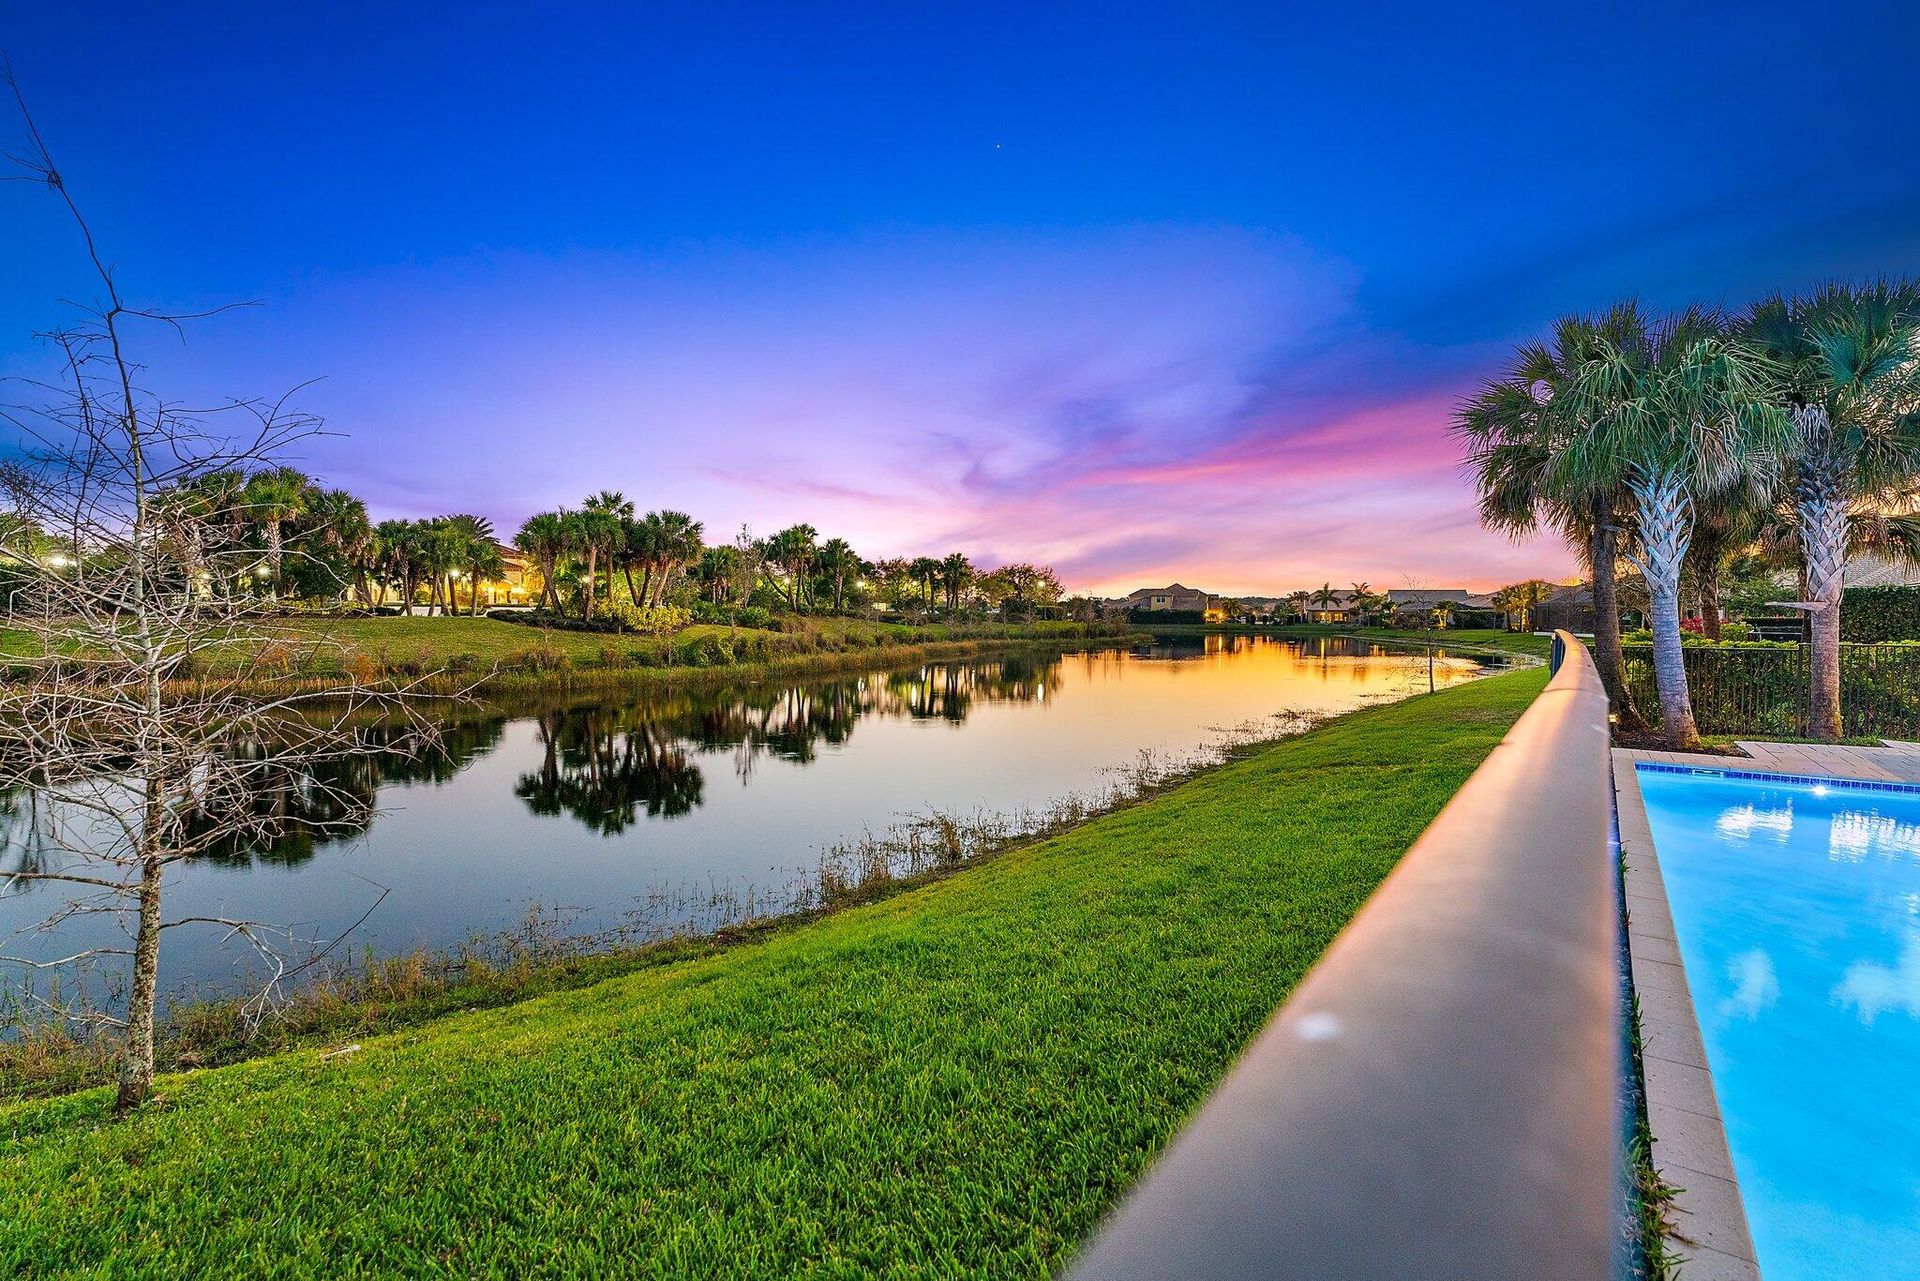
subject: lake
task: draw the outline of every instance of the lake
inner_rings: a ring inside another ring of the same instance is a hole
[[[517,930],[638,940],[780,909],[816,887],[822,855],[938,813],[965,827],[1043,809],[1064,796],[1096,799],[1140,770],[1188,764],[1228,740],[1273,736],[1297,716],[1326,715],[1427,690],[1427,655],[1359,640],[1205,636],[1097,653],[1028,652],[883,669],[855,676],[528,702],[461,713],[433,754],[390,752],[336,766],[328,782],[369,810],[349,817],[296,783],[260,797],[261,809],[283,817],[285,834],[269,847],[192,860],[169,869],[165,914],[272,921],[311,943],[346,935],[352,955],[443,949]],[[111,918],[72,919],[50,934],[21,934],[62,902],[59,887],[44,883],[0,897],[0,950],[49,958],[117,938]],[[170,930],[162,960],[163,988],[204,992],[243,985],[256,963],[211,927]],[[46,816],[33,797],[13,797],[3,818],[0,869],[45,856]],[[1434,683],[1447,686],[1484,674],[1488,660],[1441,653],[1432,666]]]

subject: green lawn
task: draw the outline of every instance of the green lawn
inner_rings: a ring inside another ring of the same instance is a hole
[[[340,1058],[310,1050],[163,1080],[158,1103],[127,1121],[108,1121],[105,1091],[0,1108],[0,1275],[638,1275],[668,1277],[1047,1276],[1139,1171],[1545,681],[1534,668],[1353,715],[1079,829],[899,896],[720,953],[376,1039]]]

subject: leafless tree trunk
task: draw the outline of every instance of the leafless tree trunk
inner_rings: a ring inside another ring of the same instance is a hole
[[[262,1002],[289,970],[260,922],[163,917],[165,873],[210,850],[270,841],[273,831],[251,802],[270,773],[312,770],[324,762],[372,750],[356,725],[369,704],[401,706],[406,690],[354,685],[289,688],[260,657],[280,635],[247,615],[245,595],[203,596],[200,583],[243,578],[253,557],[228,511],[197,511],[191,497],[220,477],[263,465],[320,424],[275,402],[236,401],[215,412],[192,414],[140,385],[133,341],[142,327],[176,328],[189,317],[130,305],[36,125],[8,65],[0,64],[0,84],[13,95],[28,140],[4,176],[44,187],[69,215],[91,263],[97,295],[72,324],[44,335],[57,372],[21,380],[30,397],[0,411],[27,443],[0,468],[0,493],[25,534],[14,623],[31,637],[24,653],[10,656],[16,676],[0,686],[0,790],[28,794],[48,816],[42,857],[0,875],[0,888],[45,881],[67,886],[72,895],[41,928],[82,916],[106,915],[124,927],[129,946],[88,948],[63,958],[0,953],[0,959],[34,971],[103,956],[126,957],[130,979],[124,1015],[95,1014],[121,1030],[120,1107],[134,1107],[150,1095],[155,1074],[154,1033],[162,939],[173,927],[210,926],[252,944],[269,967]],[[186,538],[168,523],[195,521]]]

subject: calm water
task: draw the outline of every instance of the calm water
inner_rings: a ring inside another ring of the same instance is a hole
[[[392,753],[339,772],[334,784],[372,802],[373,814],[348,830],[313,830],[312,799],[297,788],[259,798],[263,810],[289,815],[293,829],[272,848],[175,866],[168,879],[167,916],[219,916],[291,924],[304,939],[331,939],[359,919],[386,886],[386,898],[349,936],[353,950],[442,949],[521,926],[535,909],[565,933],[654,932],[736,914],[751,893],[762,907],[801,881],[833,843],[891,828],[909,815],[1011,813],[1068,794],[1096,793],[1143,750],[1178,759],[1230,733],[1271,732],[1276,714],[1338,711],[1427,689],[1426,656],[1342,639],[1299,642],[1211,637],[1122,652],[1010,657],[928,664],[851,678],[519,706],[449,725],[443,752],[427,758]],[[171,931],[163,961],[167,987],[236,985],[249,971],[246,957],[203,927]],[[54,935],[13,937],[12,951],[57,956],[110,939],[108,920],[71,922]],[[16,798],[7,817],[0,867],[31,859],[46,822],[31,798]],[[39,920],[60,901],[52,885],[0,897],[0,939]],[[1480,675],[1479,660],[1441,656],[1435,673],[1442,686]]]
[[[1814,1278],[1920,1278],[1920,794],[1642,770],[1639,774],[1687,972],[1763,1274],[1771,1281],[1810,1281]]]

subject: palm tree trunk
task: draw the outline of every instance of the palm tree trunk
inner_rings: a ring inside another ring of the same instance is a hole
[[[1638,506],[1642,555],[1640,563],[1650,598],[1650,622],[1653,632],[1655,677],[1661,709],[1662,733],[1669,746],[1676,749],[1696,747],[1700,738],[1691,706],[1681,638],[1679,603],[1681,572],[1691,532],[1691,498],[1681,477],[1669,470],[1636,478],[1630,485]]]
[[[1696,570],[1698,594],[1703,633],[1709,639],[1716,641],[1721,640],[1722,630],[1720,592],[1722,569],[1720,558],[1716,556],[1698,565]]]
[[[589,543],[588,549],[587,568],[583,601],[583,621],[590,622],[592,617],[595,593],[595,582],[597,574],[597,547]]]
[[[1801,544],[1806,600],[1816,606],[1810,615],[1810,687],[1808,735],[1816,738],[1837,740],[1843,728],[1840,694],[1840,621],[1844,584],[1849,509],[1839,467],[1828,452],[1803,460],[1795,482],[1795,502]],[[1818,408],[1796,411],[1796,416],[1818,414],[1823,427],[1826,411]]]

